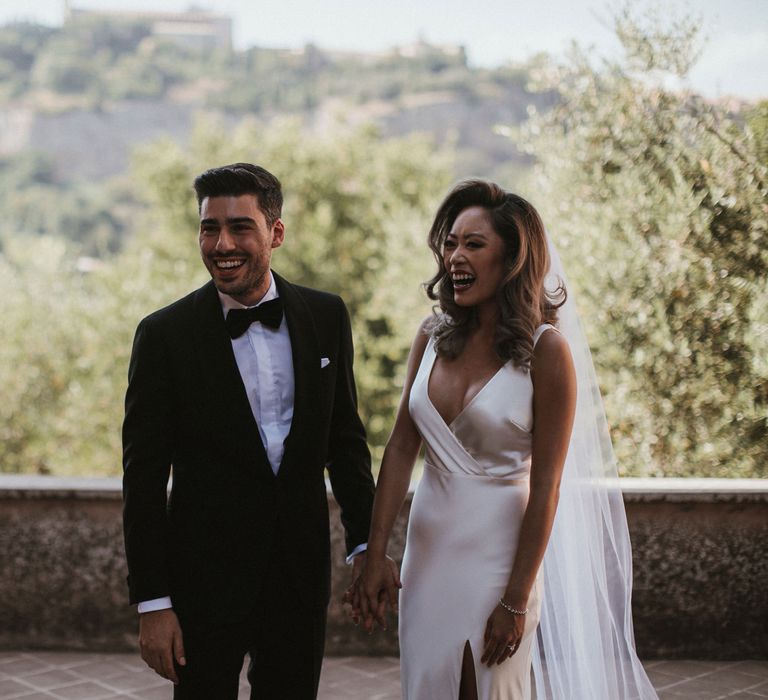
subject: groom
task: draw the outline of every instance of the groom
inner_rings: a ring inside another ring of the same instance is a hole
[[[282,195],[279,180],[259,166],[239,163],[206,171],[194,181],[200,213],[199,243],[202,259],[212,278],[205,286],[141,321],[136,332],[130,365],[124,426],[124,527],[131,603],[139,603],[141,655],[150,667],[175,683],[174,699],[236,700],[244,654],[250,653],[251,699],[309,700],[316,697],[323,651],[326,613],[330,587],[329,526],[324,472],[327,468],[346,532],[347,551],[352,555],[365,548],[374,489],[364,429],[357,413],[350,323],[344,303],[334,295],[291,284],[270,270],[271,252],[283,243],[285,230],[281,217]],[[173,474],[170,496],[166,497],[170,470]],[[356,570],[364,554],[354,558]]]

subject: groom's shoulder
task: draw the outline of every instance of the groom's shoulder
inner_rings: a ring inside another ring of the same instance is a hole
[[[307,302],[321,305],[325,305],[329,307],[338,307],[339,304],[343,304],[341,297],[337,294],[326,291],[300,285],[294,285],[294,288]]]
[[[193,322],[196,314],[201,306],[212,294],[210,282],[169,304],[160,308],[143,318],[140,325],[165,326],[189,323]]]
[[[331,313],[338,314],[340,309],[345,307],[343,300],[338,294],[302,285],[292,283],[288,283],[292,289],[307,305],[314,313]]]

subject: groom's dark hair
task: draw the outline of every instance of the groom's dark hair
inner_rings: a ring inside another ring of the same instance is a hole
[[[236,163],[210,169],[202,173],[194,180],[194,187],[197,197],[199,211],[203,200],[207,197],[232,196],[238,196],[249,194],[256,196],[259,206],[264,214],[268,225],[272,226],[281,215],[283,199],[280,182],[275,176],[260,166],[247,163]]]

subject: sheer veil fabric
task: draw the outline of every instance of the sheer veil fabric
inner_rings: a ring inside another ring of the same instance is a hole
[[[606,419],[590,352],[559,255],[548,235],[551,260],[547,287],[553,290],[561,279],[569,293],[568,299],[559,312],[559,329],[568,341],[573,357],[577,379],[578,395],[573,431],[562,479],[558,509],[543,564],[544,590],[540,624],[533,652],[533,669],[537,700],[610,700],[653,699],[657,696],[636,654],[631,609],[632,568],[631,549],[625,511]]]

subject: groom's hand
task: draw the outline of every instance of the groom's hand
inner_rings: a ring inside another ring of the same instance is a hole
[[[139,637],[139,644],[142,659],[159,675],[178,685],[179,680],[174,667],[174,659],[181,667],[186,665],[181,627],[175,613],[171,608],[140,614]]]

